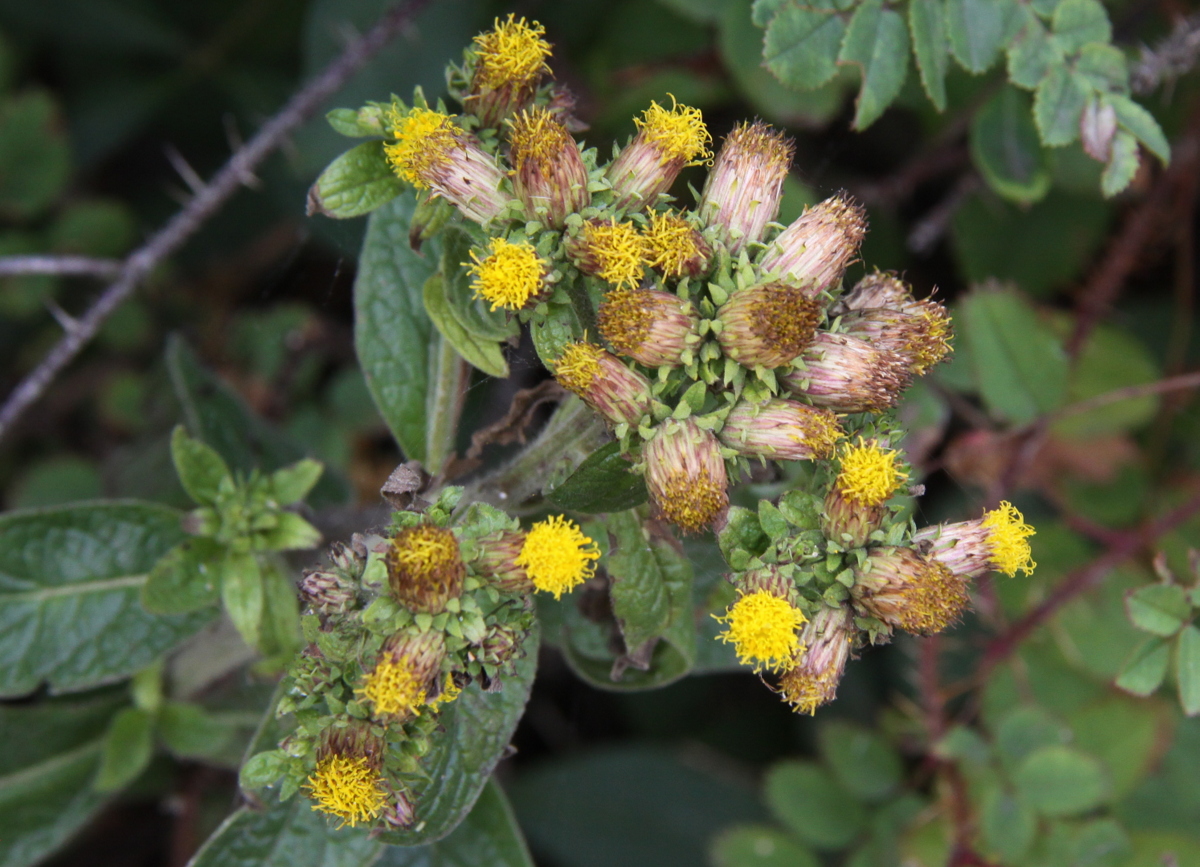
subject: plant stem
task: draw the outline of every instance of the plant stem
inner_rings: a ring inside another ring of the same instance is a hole
[[[433,476],[438,477],[444,472],[446,464],[455,448],[459,423],[470,373],[469,365],[462,359],[449,341],[439,333],[430,351],[431,379],[426,401],[426,469]]]

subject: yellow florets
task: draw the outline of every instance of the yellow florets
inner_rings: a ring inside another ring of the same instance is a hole
[[[476,297],[482,298],[491,304],[490,310],[494,311],[499,307],[514,310],[522,309],[541,292],[545,263],[538,257],[534,247],[526,242],[513,244],[501,238],[493,238],[490,243],[490,253],[481,260],[473,249],[470,254],[473,263],[468,265],[468,270],[474,277],[472,284]]]
[[[596,275],[618,287],[627,286],[636,286],[640,281],[649,258],[649,248],[645,238],[633,224],[612,222],[606,223],[586,223],[583,230],[583,241],[587,258],[593,262],[593,271]]]
[[[380,659],[375,668],[366,678],[362,686],[356,690],[357,694],[372,703],[377,716],[392,715],[419,715],[419,707],[425,703],[426,690],[423,682],[403,660],[397,662],[386,657]]]
[[[803,666],[792,669],[783,675],[779,684],[779,692],[783,698],[796,712],[814,715],[817,708],[833,700],[838,683],[838,669],[830,667],[816,673],[806,670]]]
[[[435,698],[428,702],[428,706],[431,711],[437,711],[443,706],[451,703],[457,699],[463,690],[456,684],[452,675],[448,672],[445,676],[440,694]]]
[[[474,37],[478,62],[475,74],[475,83],[494,90],[506,86],[522,87],[533,83],[544,72],[550,72],[545,60],[551,55],[551,45],[542,38],[545,34],[545,28],[537,22],[527,23],[524,17],[516,21],[514,13],[505,22],[496,17],[492,30]]]
[[[549,175],[552,161],[568,147],[574,147],[574,142],[565,126],[561,123],[545,108],[536,107],[521,114],[511,122],[510,140],[510,154],[514,168],[519,173],[525,171],[527,163],[532,162],[545,178]]]
[[[838,490],[845,499],[864,506],[877,506],[889,499],[908,478],[907,471],[899,465],[899,453],[895,450],[883,449],[875,441],[865,442],[860,438],[856,444],[847,446],[841,457],[841,471],[835,484]]]
[[[447,599],[460,595],[466,572],[457,539],[451,530],[430,524],[422,524],[402,530],[395,536],[384,558],[390,586],[395,597],[404,604],[417,610],[439,612],[444,608]]]
[[[667,472],[655,493],[656,502],[664,517],[687,532],[696,533],[707,527],[728,504],[726,486],[716,479],[706,469],[701,469],[695,475],[682,471]]]
[[[646,141],[656,146],[661,155],[662,164],[678,159],[689,165],[695,165],[711,160],[712,154],[708,149],[712,137],[706,127],[699,109],[678,104],[672,94],[672,109],[667,109],[652,101],[650,107],[643,112],[643,118],[635,119],[635,124],[641,131]]]
[[[308,779],[306,788],[311,798],[316,802],[313,808],[338,818],[341,825],[356,826],[379,816],[385,804],[386,794],[381,776],[365,757],[356,757],[333,754],[319,760],[316,770]]]
[[[942,306],[935,303],[924,303],[918,315],[921,321],[918,338],[904,348],[912,359],[912,370],[914,374],[923,375],[928,369],[942,360],[952,351],[951,339],[952,335],[951,319]]]
[[[554,594],[556,599],[594,575],[594,563],[600,556],[593,540],[584,534],[575,523],[560,515],[550,517],[534,525],[527,535],[515,564],[525,568],[530,580],[538,590]]]
[[[414,108],[405,114],[393,108],[388,117],[396,143],[385,145],[385,153],[396,174],[419,189],[429,189],[433,174],[451,162],[453,150],[459,146],[458,136],[463,132],[446,114],[423,108]]]
[[[765,668],[777,672],[794,665],[798,654],[803,650],[797,630],[807,621],[803,614],[788,601],[765,590],[758,590],[741,596],[724,616],[713,616],[720,622],[728,624],[726,630],[718,636],[724,643],[733,643],[740,664],[753,665],[756,672]]]
[[[603,354],[604,349],[585,341],[566,344],[562,353],[555,363],[555,377],[562,385],[578,395],[584,396],[600,373],[599,361]]]
[[[983,525],[988,531],[988,542],[990,547],[992,564],[995,569],[1011,577],[1020,571],[1027,575],[1032,574],[1037,564],[1032,560],[1030,543],[1026,540],[1036,532],[1033,527],[1025,523],[1022,514],[1010,503],[1004,500],[997,509],[987,512],[983,520]]]
[[[704,257],[697,241],[697,235],[691,224],[682,218],[669,212],[651,213],[649,228],[645,236],[648,247],[648,258],[650,266],[660,269],[665,277],[681,277],[689,265],[699,259]]]

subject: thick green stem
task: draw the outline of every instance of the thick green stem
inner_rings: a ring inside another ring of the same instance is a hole
[[[440,476],[456,445],[458,426],[463,406],[470,369],[447,339],[439,333],[430,351],[431,372],[429,387],[426,398],[426,470],[435,477]]]

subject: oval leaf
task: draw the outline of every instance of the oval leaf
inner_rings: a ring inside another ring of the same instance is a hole
[[[1195,716],[1200,713],[1200,629],[1190,624],[1179,636],[1176,642],[1176,674],[1181,706],[1187,716]]]
[[[973,161],[991,187],[1002,196],[1018,203],[1026,204],[1041,200],[1049,190],[1051,180],[1048,155],[1041,146],[1031,116],[1031,106],[1027,96],[1012,86],[1005,86],[972,119],[970,134],[970,149]]]
[[[1069,816],[1085,812],[1099,805],[1107,796],[1109,787],[1103,768],[1097,760],[1086,754],[1065,746],[1047,746],[1033,752],[1025,758],[1014,774],[1014,779],[1021,797],[1040,813],[1050,816]]]
[[[837,849],[848,845],[858,834],[865,822],[865,815],[862,805],[848,794],[825,770],[814,763],[791,761],[777,764],[767,773],[764,795],[770,809],[781,822],[803,840],[820,849]]]
[[[780,10],[769,23],[765,33],[763,58],[768,69],[784,84],[801,89],[815,89],[832,79],[837,71],[837,59],[846,27],[839,15],[789,3]]]
[[[1130,618],[1136,627],[1146,632],[1162,637],[1169,637],[1175,635],[1191,617],[1191,605],[1183,588],[1177,585],[1156,584],[1140,588],[1126,597],[1126,607]]]
[[[1116,679],[1116,686],[1132,694],[1145,697],[1150,695],[1156,691],[1166,676],[1170,659],[1170,645],[1162,639],[1155,638],[1147,641],[1136,649]]]
[[[367,214],[399,195],[404,189],[404,184],[393,171],[386,158],[383,141],[371,141],[356,146],[338,157],[323,171],[310,190],[308,197],[308,214],[320,213],[334,219],[347,219]]]
[[[619,442],[610,442],[594,452],[563,482],[546,493],[547,498],[557,507],[577,512],[592,513],[617,512],[636,507],[647,501],[648,495],[643,477],[632,471],[630,463],[621,455]]]

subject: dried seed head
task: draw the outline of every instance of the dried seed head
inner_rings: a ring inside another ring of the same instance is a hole
[[[834,608],[822,607],[804,627],[800,639],[805,651],[795,666],[783,673],[779,683],[778,691],[797,713],[814,714],[817,708],[834,700],[854,643],[855,631],[852,612],[845,605]]]
[[[390,588],[395,598],[411,610],[417,612],[439,613],[444,610],[449,599],[461,597],[465,571],[457,539],[451,530],[430,524],[421,524],[403,530],[394,537],[385,556]]]
[[[868,616],[874,617],[886,624],[919,635],[930,635],[941,631],[956,621],[969,602],[966,582],[941,562],[927,558],[911,548],[883,547],[871,550],[866,561],[856,572],[856,582],[851,591],[856,607]]]
[[[525,568],[516,563],[525,542],[526,533],[519,532],[503,532],[497,538],[481,540],[477,543],[479,551],[478,559],[473,563],[474,569],[502,592],[516,594],[532,592],[535,588]]]

